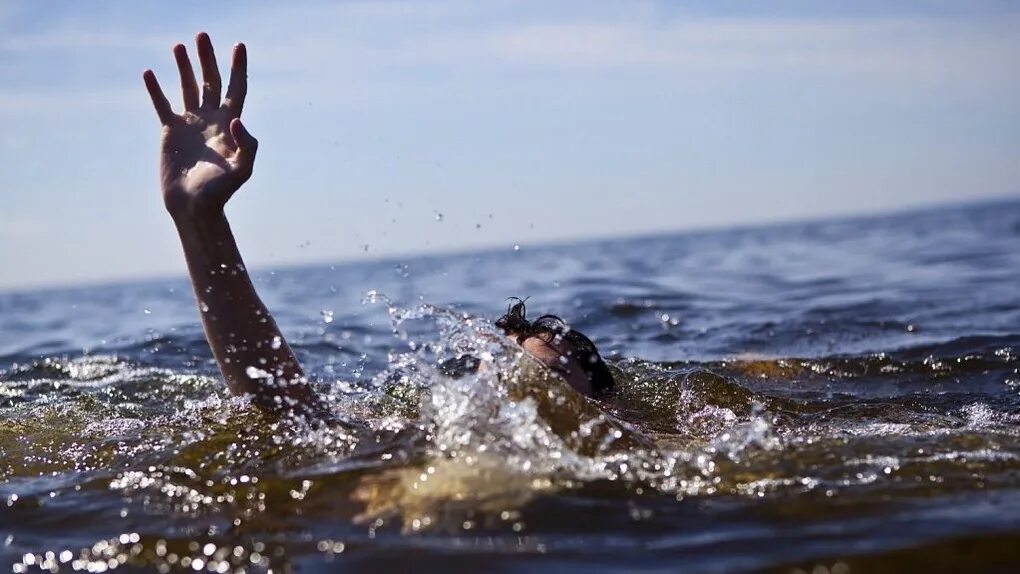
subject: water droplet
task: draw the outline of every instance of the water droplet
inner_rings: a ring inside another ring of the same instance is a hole
[[[517,244],[516,243],[513,247],[513,251],[517,252],[520,251],[520,246]]]
[[[333,310],[329,309],[324,309],[321,311],[322,317],[324,322],[328,324],[333,322],[334,314]]]
[[[146,308],[143,310],[144,314],[149,315],[151,314],[151,310],[147,308]]]
[[[277,336],[274,336],[271,341],[270,345],[272,349],[277,350],[278,348],[279,350],[282,345],[282,341],[281,337]]]
[[[435,214],[435,219],[440,222],[443,221],[444,217],[442,213],[437,211]]]

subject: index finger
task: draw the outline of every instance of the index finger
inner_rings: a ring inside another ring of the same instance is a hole
[[[170,104],[163,92],[152,70],[145,70],[143,73],[143,79],[147,90],[149,94],[158,117],[162,125],[168,125],[174,117],[174,113]]]
[[[247,62],[246,47],[242,42],[235,45],[232,57],[231,72],[231,76],[224,103],[226,107],[232,110],[235,117],[240,116],[246,95],[247,89]]]

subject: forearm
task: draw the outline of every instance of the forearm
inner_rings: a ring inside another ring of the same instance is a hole
[[[222,209],[226,202],[252,175],[258,143],[239,120],[247,91],[247,53],[243,44],[235,45],[232,56],[230,81],[225,96],[221,99],[222,83],[211,41],[205,32],[195,37],[203,76],[202,97],[186,47],[179,43],[172,48],[182,83],[183,113],[175,113],[151,70],[143,72],[143,80],[161,124],[160,171],[163,200],[177,227],[200,310],[206,337],[222,374],[232,391],[252,395],[259,405],[277,410],[306,413],[318,405],[297,361],[251,282]]]
[[[207,339],[223,376],[234,393],[251,394],[259,405],[279,410],[304,410],[315,402],[300,365],[252,284],[222,209],[215,209],[206,214],[177,214],[174,218],[182,244]]]

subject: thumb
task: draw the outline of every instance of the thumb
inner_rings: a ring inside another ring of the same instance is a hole
[[[250,134],[239,118],[234,118],[229,125],[230,133],[237,145],[237,158],[240,165],[250,170],[253,165],[258,146],[258,142],[256,138]]]

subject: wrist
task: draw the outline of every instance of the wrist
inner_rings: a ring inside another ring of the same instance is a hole
[[[225,264],[230,265],[234,258],[239,258],[227,218],[222,210],[192,209],[178,209],[171,214],[190,268],[195,265],[204,270],[218,269]]]
[[[212,206],[197,204],[193,202],[183,205],[168,206],[167,210],[179,232],[183,233],[187,231],[198,232],[221,228],[226,224],[226,217],[223,206]]]
[[[199,195],[196,196],[173,190],[164,190],[164,202],[167,212],[178,226],[184,223],[195,223],[199,224],[221,220],[224,216],[224,202],[211,201],[210,198]]]

